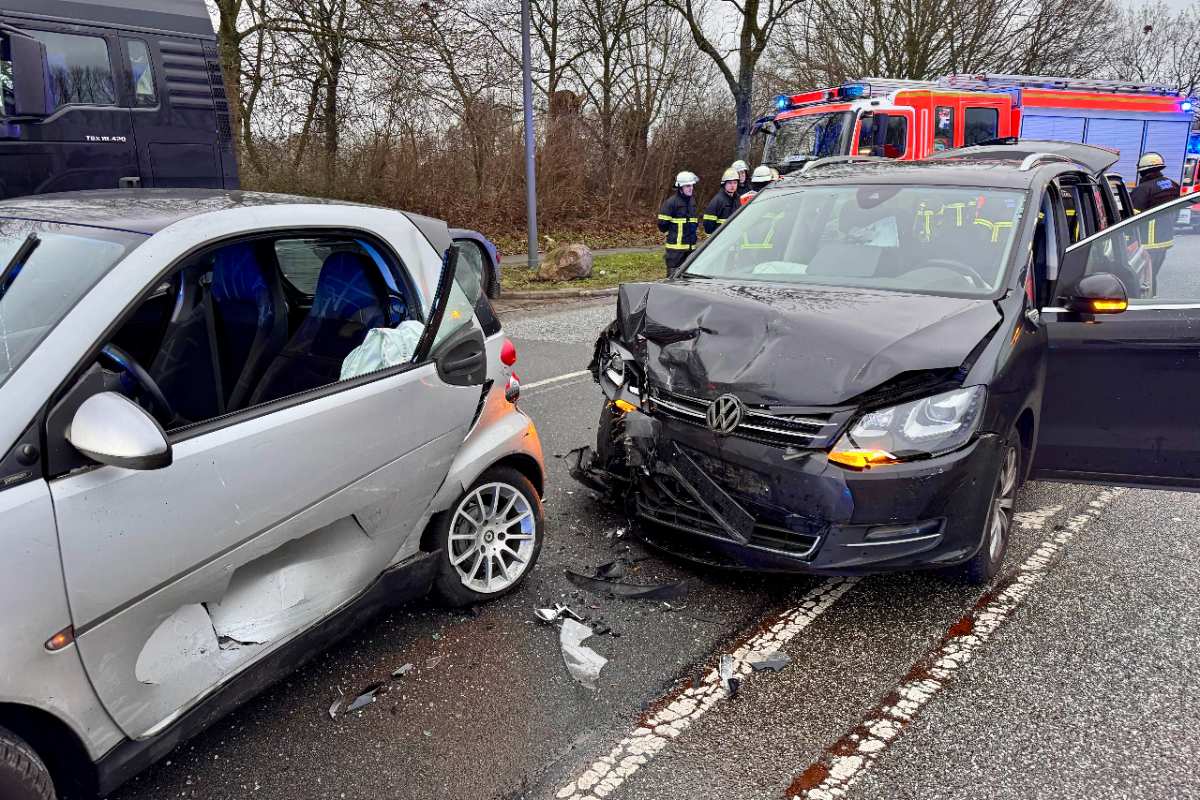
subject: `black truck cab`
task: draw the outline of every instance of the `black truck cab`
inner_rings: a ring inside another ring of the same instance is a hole
[[[211,20],[203,0],[0,0],[0,88],[3,92],[3,112],[0,116],[0,198],[39,193],[127,186],[236,188],[238,180],[226,94]]]

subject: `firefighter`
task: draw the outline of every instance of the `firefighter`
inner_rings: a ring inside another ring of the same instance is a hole
[[[737,194],[739,198],[750,190],[750,169],[748,164],[743,160],[738,159],[729,167],[736,172],[738,176],[738,187]]]
[[[778,179],[778,173],[771,168],[765,165],[761,165],[754,170],[750,183],[750,190],[740,196],[740,203],[744,205],[749,202],[760,192],[772,183],[773,181]]]
[[[694,173],[684,170],[676,176],[674,193],[663,202],[658,217],[658,228],[666,234],[665,252],[664,256],[668,275],[672,273],[686,258],[696,245],[698,222],[694,191],[699,179]]]
[[[1138,183],[1131,195],[1135,213],[1143,213],[1180,196],[1180,185],[1164,175],[1165,163],[1163,158],[1158,152],[1146,152],[1137,163]],[[1174,215],[1160,215],[1141,226],[1143,248],[1150,253],[1153,285],[1157,285],[1158,274],[1169,250],[1174,245]]]
[[[723,174],[721,187],[711,200],[706,208],[703,218],[703,226],[706,234],[712,234],[736,211],[739,205],[737,192],[740,184],[738,172],[731,167]]]

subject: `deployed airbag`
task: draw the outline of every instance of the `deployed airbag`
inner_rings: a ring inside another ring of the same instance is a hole
[[[373,328],[368,331],[362,343],[348,354],[342,365],[339,379],[344,380],[408,362],[412,357],[425,325],[415,321],[405,321],[395,328]]]

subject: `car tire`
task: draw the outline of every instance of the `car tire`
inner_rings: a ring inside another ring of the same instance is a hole
[[[534,566],[540,552],[544,535],[543,509],[538,492],[528,478],[513,468],[501,466],[486,470],[453,505],[434,522],[432,546],[438,549],[438,568],[434,587],[438,596],[451,607],[466,606],[500,597],[516,589]]]
[[[56,795],[53,780],[46,766],[33,749],[23,739],[0,727],[0,798],[7,800],[54,800]]]
[[[984,585],[998,574],[1002,566],[1008,547],[1013,524],[1015,494],[1020,483],[1021,451],[1015,442],[1009,441],[1004,444],[996,474],[979,550],[964,566],[965,579],[972,585]]]

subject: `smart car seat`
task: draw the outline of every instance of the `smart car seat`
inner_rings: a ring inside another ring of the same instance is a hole
[[[218,250],[214,255],[212,293],[216,314],[216,330],[227,400],[226,409],[230,411],[244,407],[254,389],[287,342],[287,324],[286,301],[274,269],[265,269],[259,259],[252,244],[238,243]]]

